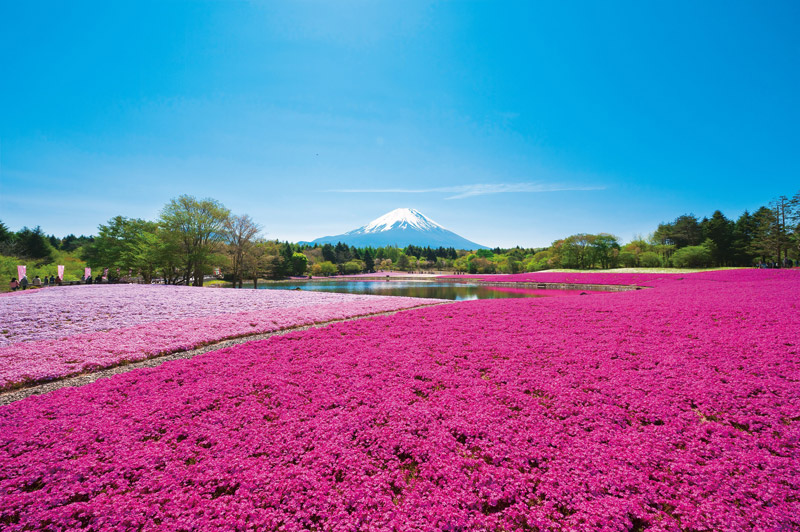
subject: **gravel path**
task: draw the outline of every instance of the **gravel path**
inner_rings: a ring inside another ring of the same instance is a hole
[[[351,321],[377,316],[390,315],[405,311],[443,304],[452,304],[450,302],[427,304],[398,310],[368,314],[324,322],[306,326],[292,327],[268,333],[248,336],[222,341],[193,350],[176,352],[129,364],[125,364],[94,372],[53,381],[0,393],[0,406],[12,403],[34,395],[42,395],[66,387],[77,387],[92,383],[98,380],[142,368],[153,368],[171,360],[188,359],[212,351],[226,348],[235,345],[265,339],[273,336],[327,326],[336,323]]]

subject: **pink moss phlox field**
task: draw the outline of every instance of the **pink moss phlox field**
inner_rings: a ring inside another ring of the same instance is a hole
[[[2,309],[11,318],[1,326],[8,337],[30,339],[0,346],[0,390],[67,376],[149,358],[160,354],[189,349],[230,338],[272,332],[282,329],[435,303],[439,300],[268,290],[248,290],[200,289],[138,285],[113,285],[115,286],[53,288],[50,297],[13,298],[15,305]],[[234,308],[254,310],[230,313]],[[172,315],[183,319],[163,320]]]
[[[489,282],[525,282],[591,284],[610,285],[627,285],[650,286],[655,282],[677,278],[693,274],[628,274],[606,273],[586,273],[580,272],[576,273],[562,272],[536,272],[532,273],[510,274],[499,274],[444,276],[445,279],[464,280],[474,279]]]
[[[770,531],[800,529],[800,272],[731,272],[673,281],[648,290],[580,297],[472,301],[353,321],[254,342],[28,399],[0,408],[0,521],[5,529],[228,530],[444,530]]]
[[[3,318],[0,334],[0,347],[18,342],[60,338],[98,331],[105,331],[160,321],[246,312],[303,307],[328,303],[335,304],[351,301],[372,301],[371,296],[284,290],[238,290],[158,285],[80,285],[82,286],[55,287],[27,292],[15,292],[26,297],[8,299],[0,302],[0,314]]]
[[[522,296],[539,297],[559,297],[583,295],[593,295],[605,293],[601,291],[566,290],[542,289],[526,288],[507,286],[486,286],[486,289],[491,291],[503,293],[518,294]]]
[[[788,270],[766,270],[742,269],[742,270],[727,270],[687,273],[599,273],[581,272],[535,272],[515,274],[497,274],[446,276],[438,277],[443,279],[464,280],[476,279],[488,282],[555,283],[578,284],[615,285],[648,286],[657,286],[663,284],[686,279],[725,282],[739,282],[749,279],[762,280],[779,277]],[[736,276],[729,275],[734,271]]]

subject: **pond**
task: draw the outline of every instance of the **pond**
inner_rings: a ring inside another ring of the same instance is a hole
[[[463,300],[514,298],[549,297],[597,293],[589,291],[521,288],[505,286],[496,286],[467,282],[439,281],[375,280],[315,281],[287,281],[273,282],[259,285],[258,289],[302,290],[360,294]]]

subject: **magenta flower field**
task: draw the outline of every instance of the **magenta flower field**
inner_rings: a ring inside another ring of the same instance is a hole
[[[654,288],[581,297],[486,300],[440,305],[286,334],[120,375],[79,388],[63,389],[0,407],[0,528],[7,530],[53,529],[131,530],[508,531],[604,530],[625,531],[787,531],[800,529],[800,271],[747,271],[689,274],[648,280]]]
[[[230,338],[271,332],[288,328],[436,303],[432,300],[296,291],[207,289],[188,287],[137,285],[99,285],[45,289],[0,300],[0,312],[4,317],[0,342],[0,390],[53,379],[149,358],[161,354],[190,349]]]

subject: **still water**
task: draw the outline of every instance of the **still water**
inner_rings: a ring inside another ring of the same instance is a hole
[[[582,294],[580,290],[529,289],[504,286],[495,286],[472,283],[437,281],[404,281],[382,280],[380,281],[284,281],[258,285],[258,289],[304,290],[359,294],[463,300],[542,297],[550,297]]]

